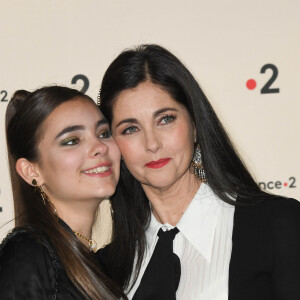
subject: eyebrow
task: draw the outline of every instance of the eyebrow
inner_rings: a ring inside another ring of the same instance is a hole
[[[174,108],[166,107],[167,108],[160,109],[154,112],[153,115],[155,117],[156,117],[163,113],[167,111],[173,111],[178,112],[178,110]],[[129,119],[125,119],[119,122],[116,126],[117,127],[125,123],[138,123],[138,120],[135,118],[127,118]]]
[[[56,139],[67,133],[69,133],[75,131],[81,130],[85,130],[85,126],[81,125],[74,125],[65,128],[56,135],[55,139]],[[108,121],[105,119],[103,119],[98,121],[95,127],[96,128],[100,127],[101,125],[108,124]]]
[[[166,107],[168,108],[165,108],[158,110],[155,112],[154,112],[153,116],[156,117],[161,114],[167,111],[175,111],[177,112],[178,110],[174,108]]]

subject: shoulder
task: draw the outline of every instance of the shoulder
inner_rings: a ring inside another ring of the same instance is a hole
[[[267,240],[281,237],[282,238],[288,238],[295,239],[300,233],[300,202],[294,199],[281,197],[272,197],[255,204],[251,204],[244,206],[236,206],[234,220],[234,235],[237,236],[244,234],[255,237],[260,236]]]
[[[294,199],[277,196],[272,197],[268,197],[258,202],[251,202],[251,198],[244,201],[238,198],[237,201],[243,205],[239,206],[238,204],[236,207],[237,213],[246,214],[250,214],[260,216],[261,213],[264,218],[269,218],[276,217],[285,218],[295,216],[299,217],[300,213],[300,202]],[[245,206],[244,203],[248,203]]]
[[[300,223],[300,202],[294,199],[290,198],[277,198],[279,199],[270,200],[268,206],[269,206],[271,211],[274,212],[274,216],[280,221],[289,222],[287,223],[298,221],[299,225]]]
[[[300,202],[294,199],[288,198],[280,198],[273,201],[275,203],[269,204],[270,208],[268,209],[270,217],[270,222],[272,222],[274,230],[274,236],[281,246],[284,242],[286,246],[296,246],[297,243],[297,248],[300,252],[300,242],[299,238],[300,232]]]
[[[0,286],[6,288],[1,288],[0,293],[0,298],[9,296],[13,293],[19,293],[23,297],[29,297],[38,296],[43,299],[41,293],[51,294],[54,288],[55,282],[55,271],[53,265],[53,260],[49,251],[49,243],[45,235],[34,229],[29,227],[27,228],[16,228],[4,239],[0,246]]]
[[[263,213],[264,217],[271,223],[275,233],[276,233],[276,236],[281,235],[285,235],[285,239],[289,236],[295,238],[299,236],[300,232],[300,202],[291,198],[287,198],[279,197],[277,198],[268,200],[262,205]]]
[[[31,227],[20,227],[14,229],[2,242],[0,246],[0,255],[1,269],[6,266],[11,266],[9,267],[17,266],[19,270],[24,267],[32,269],[35,267],[37,268],[41,267],[43,262],[50,260],[51,256],[52,248],[50,243],[46,235],[40,231]]]
[[[10,233],[6,237],[2,242],[0,246],[0,259],[3,263],[5,259],[13,258],[15,262],[16,261],[25,258],[23,257],[28,257],[28,258],[40,256],[45,254],[46,246],[49,244],[47,240],[46,236],[37,230],[31,227],[20,227],[15,229]],[[31,254],[28,256],[26,255]]]

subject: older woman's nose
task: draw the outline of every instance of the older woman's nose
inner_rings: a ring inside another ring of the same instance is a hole
[[[145,133],[147,134],[145,136],[146,143],[145,141],[146,150],[147,152],[151,152],[156,153],[158,150],[162,148],[162,144],[159,136],[153,131]]]

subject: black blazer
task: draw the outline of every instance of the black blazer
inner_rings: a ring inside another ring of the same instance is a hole
[[[229,272],[229,300],[300,300],[300,202],[293,199],[278,198],[278,199],[267,200],[263,203],[248,207],[237,206],[235,209],[233,233],[232,239],[233,243]]]
[[[300,202],[293,199],[289,199],[278,197],[263,202],[259,204],[247,206],[236,206],[234,216],[234,223],[232,237],[232,252],[229,270],[229,300],[300,300]],[[100,263],[104,272],[109,276],[109,262],[110,258],[109,245],[98,252]],[[237,202],[244,202],[238,197]],[[165,299],[152,299],[155,300],[167,300]]]

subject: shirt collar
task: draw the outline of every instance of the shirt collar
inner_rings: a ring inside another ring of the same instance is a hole
[[[222,205],[219,204],[221,200],[217,197],[215,195],[209,186],[202,182],[199,189],[195,195],[192,201],[178,223],[177,226],[180,231],[193,246],[204,256],[206,260],[210,261],[211,259],[214,241],[215,234],[216,232],[217,222],[221,214]]]
[[[216,196],[208,185],[204,183],[201,183],[200,187],[186,210],[176,226],[184,236],[206,260],[210,261],[211,259],[216,228],[218,219],[221,214],[222,205],[220,202],[221,200]],[[162,224],[157,221],[153,214],[151,214],[151,221],[146,233],[146,237],[150,248],[152,248],[158,232],[160,228],[173,228],[173,226],[169,224]]]

